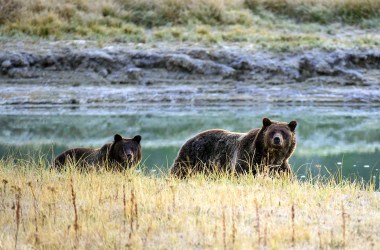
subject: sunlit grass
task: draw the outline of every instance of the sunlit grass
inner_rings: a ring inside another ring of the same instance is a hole
[[[380,199],[371,186],[338,178],[320,179],[312,176],[303,181],[257,176],[237,176],[225,174],[217,174],[209,176],[197,175],[185,180],[174,179],[164,172],[157,176],[134,171],[116,172],[98,172],[80,173],[73,169],[63,172],[46,170],[46,158],[40,157],[29,161],[8,158],[0,161],[0,237],[1,247],[5,249],[20,248],[38,248],[59,249],[66,248],[89,249],[118,249],[127,247],[152,249],[171,248],[178,249],[201,248],[225,248],[245,249],[262,248],[279,249],[290,248],[294,244],[295,248],[322,248],[375,249],[379,247]]]

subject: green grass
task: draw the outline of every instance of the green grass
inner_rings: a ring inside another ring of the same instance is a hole
[[[231,1],[209,0],[195,0],[191,1],[175,0],[161,0],[157,1],[149,0],[104,0],[93,2],[86,0],[73,0],[59,1],[33,0],[26,2],[19,0],[0,0],[0,37],[37,38],[56,40],[69,39],[85,39],[143,43],[172,42],[198,42],[206,44],[225,43],[248,43],[262,48],[282,51],[294,48],[306,49],[311,48],[319,48],[364,47],[375,48],[379,44],[376,29],[380,24],[380,0],[337,0],[333,1],[319,0],[299,0],[295,1],[279,0],[235,0]],[[336,37],[343,30],[368,29],[368,36]]]
[[[122,248],[145,249],[161,249],[165,248],[184,249],[200,248],[205,249],[255,249],[259,248],[282,249],[294,247],[295,249],[334,248],[359,249],[375,249],[379,248],[380,204],[379,196],[373,191],[373,186],[355,182],[344,181],[337,176],[323,180],[311,177],[303,182],[257,176],[242,176],[238,177],[224,174],[210,176],[198,175],[185,180],[178,180],[163,173],[160,177],[129,171],[118,173],[102,171],[98,172],[80,173],[74,169],[64,172],[50,171],[46,169],[45,159],[41,157],[30,161],[8,158],[0,161],[0,238],[1,248],[8,249],[38,248],[57,249],[67,248],[86,249],[118,249]]]
[[[245,0],[246,6],[255,12],[259,12],[264,9],[273,13],[297,20],[299,22],[314,22],[324,24],[335,22],[340,22],[352,24],[358,24],[367,19],[378,19],[380,16],[380,0],[334,0],[330,1],[326,0]]]

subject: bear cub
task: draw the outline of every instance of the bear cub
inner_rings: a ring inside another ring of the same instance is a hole
[[[139,134],[132,138],[124,138],[118,134],[114,134],[114,142],[106,144],[100,148],[96,149],[88,148],[76,148],[67,150],[56,157],[53,166],[58,169],[62,169],[66,163],[76,163],[76,165],[82,169],[86,169],[94,166],[97,169],[104,167],[110,170],[121,170],[134,167],[142,160],[142,152],[140,143],[141,137]]]
[[[268,171],[270,174],[281,173],[293,174],[288,162],[296,147],[296,135],[295,130],[297,126],[296,120],[288,123],[271,120],[267,118],[263,118],[262,123],[262,127],[253,129],[245,133],[238,133],[225,130],[217,129],[208,130],[200,133],[191,138],[182,146],[172,167],[171,173],[179,177],[183,178],[193,173],[198,172],[211,173],[209,172],[221,171],[241,173],[254,173]]]

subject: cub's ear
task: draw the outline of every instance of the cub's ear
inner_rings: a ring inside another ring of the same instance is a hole
[[[114,137],[114,142],[117,142],[122,140],[123,139],[121,135],[117,134],[115,134]]]
[[[140,142],[142,138],[140,135],[137,135],[132,139],[138,143],[140,143]]]
[[[297,126],[297,121],[291,121],[288,125],[291,131],[294,132]]]
[[[267,127],[271,125],[272,123],[270,119],[265,117],[264,119],[263,117],[263,127]]]

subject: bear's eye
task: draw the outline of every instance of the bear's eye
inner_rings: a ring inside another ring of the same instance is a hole
[[[288,138],[288,134],[283,131],[282,132],[283,139],[287,140],[286,139]]]

